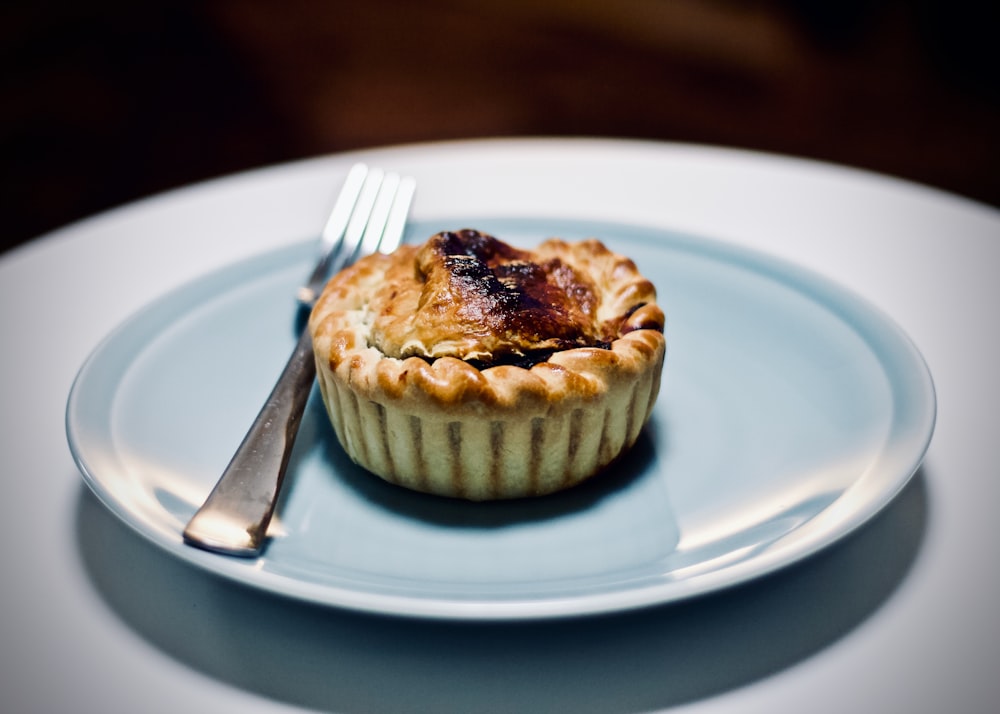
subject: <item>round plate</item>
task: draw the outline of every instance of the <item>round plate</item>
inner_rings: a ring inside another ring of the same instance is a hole
[[[922,357],[895,323],[863,300],[812,272],[732,245],[648,227],[555,218],[471,216],[465,220],[421,221],[409,225],[407,240],[420,240],[439,230],[474,226],[522,247],[553,235],[575,240],[593,235],[633,259],[656,286],[667,315],[668,350],[662,390],[649,425],[625,461],[578,488],[541,499],[475,504],[417,494],[386,484],[355,466],[342,454],[315,392],[300,431],[270,544],[258,560],[241,560],[207,553],[182,544],[181,529],[214,484],[272,385],[294,343],[294,291],[311,267],[315,245],[301,243],[229,266],[170,293],[127,321],[101,344],[84,365],[69,396],[67,423],[70,446],[87,482],[109,509],[145,537],[180,558],[243,583],[304,600],[360,610],[444,618],[515,619],[616,611],[677,600],[735,585],[795,562],[842,538],[888,503],[918,467],[931,438],[935,415],[934,389]]]

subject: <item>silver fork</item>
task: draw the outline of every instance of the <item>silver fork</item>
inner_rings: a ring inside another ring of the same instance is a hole
[[[311,335],[303,326],[297,345],[268,398],[221,477],[204,503],[187,524],[182,536],[189,545],[224,554],[249,557],[257,556],[263,548],[299,425],[316,374]],[[390,252],[400,243],[415,185],[414,179],[357,164],[350,170],[322,234],[320,257],[308,281],[298,292],[299,309],[306,312],[312,308],[328,277],[353,262],[356,257],[377,251]]]

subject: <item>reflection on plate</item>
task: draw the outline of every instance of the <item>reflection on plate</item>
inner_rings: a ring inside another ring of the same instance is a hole
[[[67,418],[70,445],[87,482],[111,511],[160,547],[197,565],[254,586],[313,602],[370,611],[447,618],[508,619],[606,612],[676,600],[734,585],[798,561],[852,531],[892,499],[919,465],[932,433],[936,406],[931,379],[921,357],[896,325],[861,300],[812,273],[724,244],[642,227],[564,220],[504,218],[409,226],[409,239],[420,239],[441,229],[473,226],[526,246],[552,234],[571,239],[595,236],[635,260],[656,285],[667,314],[668,352],[661,395],[650,423],[632,453],[612,470],[575,489],[532,501],[469,504],[403,491],[359,470],[341,452],[315,393],[303,422],[270,545],[258,561],[225,558],[184,546],[180,531],[223,469],[294,345],[294,291],[309,268],[315,246],[300,244],[231,266],[159,299],[108,337],[84,365],[70,395]]]

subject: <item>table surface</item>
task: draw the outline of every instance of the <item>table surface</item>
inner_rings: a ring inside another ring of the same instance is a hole
[[[992,547],[1000,535],[994,508],[1000,499],[993,405],[1000,401],[1000,383],[994,365],[1000,330],[992,312],[1000,302],[1000,212],[933,189],[849,169],[747,152],[662,143],[528,139],[406,146],[331,156],[255,171],[165,194],[66,227],[0,257],[0,332],[3,336],[0,466],[8,508],[1,525],[4,606],[0,614],[0,707],[5,711],[297,711],[379,712],[572,711],[983,711],[1000,699],[1000,623],[995,616],[1000,580]],[[476,192],[476,172],[493,173],[532,194],[527,210],[602,219],[601,192],[623,191],[634,197],[634,222],[705,234],[776,255],[828,275],[893,316],[921,350],[934,377],[939,407],[936,432],[923,464],[897,498],[863,527],[805,562],[740,587],[680,603],[614,615],[506,624],[440,622],[362,614],[297,602],[242,586],[180,562],[123,525],[86,489],[66,446],[63,418],[68,391],[79,366],[101,338],[143,304],[204,273],[310,233],[321,222],[335,178],[357,157],[414,174],[420,185],[415,217],[486,214],[498,197]],[[580,168],[573,196],[553,199],[545,192],[548,165]],[[622,169],[609,175],[587,172],[595,161]],[[539,170],[524,176],[522,159]]]

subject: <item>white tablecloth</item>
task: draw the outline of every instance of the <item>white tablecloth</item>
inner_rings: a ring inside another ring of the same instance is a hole
[[[1000,557],[998,433],[1000,322],[1000,212],[953,196],[883,177],[802,161],[702,147],[592,140],[520,140],[400,147],[273,167],[173,192],[72,225],[0,257],[0,441],[0,478],[3,484],[0,634],[0,710],[7,712],[335,711],[340,712],[605,712],[672,710],[699,712],[985,712],[1000,702]],[[254,590],[178,561],[124,525],[91,495],[69,455],[63,421],[67,395],[78,367],[103,336],[143,304],[207,271],[313,233],[329,204],[333,177],[358,157],[417,176],[420,186],[415,215],[488,215],[497,196],[477,190],[476,172],[511,178],[529,166],[524,212],[604,219],[602,193],[628,194],[637,224],[659,223],[766,251],[818,271],[862,295],[897,320],[924,355],[935,381],[939,407],[936,431],[926,459],[902,493],[863,528],[802,563],[743,586],[677,604],[614,615],[504,624],[449,622],[361,614],[309,604]],[[578,175],[578,184],[546,192],[547,179]],[[614,177],[593,174],[594,162],[619,167]],[[643,176],[657,175],[655,191]]]

